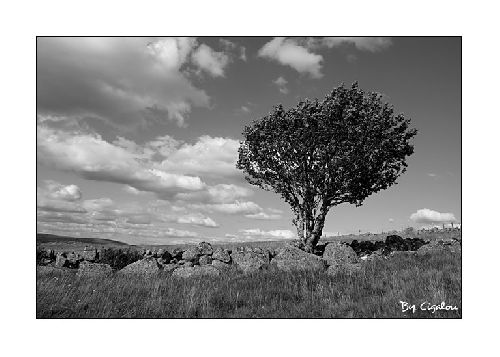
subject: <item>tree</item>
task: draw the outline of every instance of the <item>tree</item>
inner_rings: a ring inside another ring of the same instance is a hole
[[[245,127],[243,132],[244,140],[240,143],[237,167],[243,171],[248,182],[265,190],[277,192],[291,207],[295,217],[293,221],[304,250],[312,252],[321,236],[327,214],[331,208],[342,203],[348,203],[360,206],[367,197],[396,183],[396,179],[407,170],[406,158],[414,152],[410,141],[418,131],[409,127],[410,121],[401,114],[395,115],[393,107],[382,100],[382,94],[363,92],[355,82],[350,88],[341,85],[328,94],[323,101],[305,99],[286,111],[280,103],[269,114]]]

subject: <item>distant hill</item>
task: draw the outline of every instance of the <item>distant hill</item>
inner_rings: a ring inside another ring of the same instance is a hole
[[[61,236],[50,234],[37,233],[36,239],[37,243],[80,243],[92,245],[119,245],[128,246],[128,244],[123,242],[118,241],[109,239],[91,238],[80,238]]]

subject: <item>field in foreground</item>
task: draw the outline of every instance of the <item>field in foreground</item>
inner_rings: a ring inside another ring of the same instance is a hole
[[[322,272],[306,272],[288,273],[275,270],[259,271],[246,276],[232,269],[219,278],[198,278],[178,280],[163,272],[152,278],[114,275],[104,280],[85,277],[77,278],[74,270],[37,267],[37,318],[460,318],[462,314],[461,307],[461,259],[459,254],[442,253],[422,256],[399,254],[386,260],[382,259],[365,262],[361,270],[350,274],[342,272],[332,277]],[[432,313],[429,306],[442,304],[457,306],[458,310],[447,311],[439,310]],[[409,310],[403,312],[401,301],[416,305],[415,314]],[[421,310],[421,303],[428,310]]]

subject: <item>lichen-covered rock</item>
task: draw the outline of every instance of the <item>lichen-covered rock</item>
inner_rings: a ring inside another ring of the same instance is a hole
[[[105,264],[92,263],[87,261],[84,261],[80,263],[76,276],[81,277],[107,277],[113,273],[113,269],[109,265]]]
[[[176,248],[172,250],[171,254],[173,259],[181,260],[184,252],[184,250],[180,248]]]
[[[228,250],[222,248],[218,248],[213,252],[212,257],[213,259],[218,260],[225,263],[229,263],[231,261],[231,257],[228,251]]]
[[[456,241],[433,241],[420,247],[417,251],[417,256],[421,256],[429,254],[433,254],[443,252],[461,253],[461,244]]]
[[[80,253],[83,260],[93,262],[96,260],[97,256],[97,251],[95,248],[91,248],[85,247],[84,251],[83,251]]]
[[[214,267],[222,270],[230,268],[231,265],[223,262],[219,260],[213,260],[211,264]]]
[[[176,264],[166,264],[162,266],[163,270],[164,271],[168,273],[172,272],[180,266]]]
[[[332,265],[328,267],[326,271],[327,275],[333,276],[340,272],[344,272],[350,275],[361,270],[361,265],[359,264],[347,263],[344,264]]]
[[[260,248],[252,248],[246,247],[237,250],[231,253],[231,260],[235,263],[237,267],[245,273],[249,273],[265,268],[269,265],[270,261],[270,256],[268,251]]]
[[[161,268],[157,261],[155,257],[147,257],[141,260],[140,260],[128,265],[119,271],[120,274],[126,274],[143,275],[148,276],[153,275],[159,272]]]
[[[354,250],[348,245],[338,242],[327,243],[322,258],[329,266],[334,265],[342,265],[350,263],[354,264],[359,262],[359,259]]]
[[[213,249],[210,243],[206,242],[202,242],[198,244],[198,249],[200,254],[203,255],[212,255],[213,251]]]
[[[216,277],[220,275],[220,271],[216,268],[210,265],[203,266],[199,266],[189,267],[184,266],[178,268],[173,271],[172,276],[178,278],[206,277]]]
[[[207,255],[202,255],[199,259],[199,264],[200,266],[204,265],[208,265],[212,263],[212,257]]]
[[[68,260],[65,255],[61,254],[57,254],[55,264],[55,266],[60,268],[63,267],[67,267],[68,263]]]
[[[276,251],[276,255],[271,261],[272,264],[276,264],[277,268],[284,271],[305,270],[322,270],[326,268],[325,261],[319,257],[313,254],[308,253],[300,249],[290,245],[286,245],[286,246],[278,248]]]
[[[194,263],[197,263],[198,259],[201,254],[199,248],[197,247],[190,247],[190,248],[184,251],[182,255],[182,259],[186,261],[190,261]]]

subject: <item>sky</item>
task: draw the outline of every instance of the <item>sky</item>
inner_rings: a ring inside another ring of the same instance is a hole
[[[398,184],[367,198],[361,207],[343,204],[331,209],[325,222],[324,235],[390,231],[411,226],[417,228],[461,222],[461,39],[457,37],[328,37],[274,38],[270,37],[132,38],[74,38],[38,37],[37,43],[37,232],[79,237],[109,238],[133,244],[167,244],[202,241],[257,241],[295,238],[291,209],[276,194],[248,184],[235,164],[244,126],[267,115],[277,103],[289,108],[305,98],[322,98],[337,85],[358,82],[361,89],[382,93],[385,100],[393,104],[397,113],[404,113],[419,132],[413,141],[415,152],[408,160],[408,171],[397,180]]]

